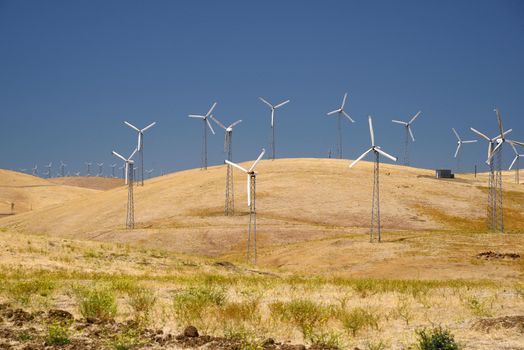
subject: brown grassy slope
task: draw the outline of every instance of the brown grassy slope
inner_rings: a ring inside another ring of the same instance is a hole
[[[50,179],[49,181],[55,184],[79,187],[92,189],[99,190],[109,190],[124,185],[124,180],[119,178],[99,177],[93,177],[75,176],[73,177],[62,177]]]
[[[35,210],[69,201],[75,198],[84,197],[96,194],[99,191],[75,187],[60,185],[55,184],[45,179],[18,172],[0,169],[0,214],[10,214],[10,203],[15,202],[15,214],[22,213],[32,209]]]
[[[144,187],[135,187],[135,218],[137,229],[130,231],[123,229],[128,191],[124,186],[48,209],[1,219],[0,226],[30,233],[46,233],[59,236],[133,243],[176,250],[180,252],[217,255],[243,248],[247,218],[245,175],[235,170],[236,217],[223,217],[225,166],[215,166],[206,171],[188,170],[149,180]],[[347,161],[327,159],[282,159],[273,161],[262,161],[257,169],[257,204],[259,241],[261,246],[286,244],[356,233],[366,232],[369,222],[372,181],[372,163],[364,162],[350,170]],[[460,177],[453,181],[440,181],[433,178],[433,171],[385,164],[381,166],[381,187],[382,221],[384,230],[428,230],[457,229],[457,223],[467,220],[472,223],[466,230],[483,229],[485,194],[482,188],[486,182]],[[521,230],[524,223],[524,202],[508,201],[508,210],[515,214],[505,224],[510,230]],[[504,186],[518,197],[524,193],[524,186],[508,183]]]

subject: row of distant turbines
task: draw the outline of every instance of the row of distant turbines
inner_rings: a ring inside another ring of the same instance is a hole
[[[40,175],[37,163],[36,165],[30,169],[23,168],[19,169],[22,172],[31,174],[34,176],[41,176],[45,178],[78,176],[82,176],[82,171],[73,171],[67,170],[67,164],[61,161],[57,172],[53,175],[52,166],[52,162],[43,166],[44,169]],[[114,178],[125,177],[125,166],[123,165],[119,167],[117,173],[117,164],[109,164],[110,174],[106,175],[103,168],[104,163],[99,163],[85,162],[86,168],[84,174],[85,176],[106,177],[110,177]],[[155,170],[153,169],[145,169],[144,172],[146,178],[150,178]],[[91,170],[95,164],[97,168],[97,170],[94,174]]]

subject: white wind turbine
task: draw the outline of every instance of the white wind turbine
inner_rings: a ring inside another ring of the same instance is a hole
[[[454,159],[455,157],[457,161],[457,172],[460,172],[460,150],[462,146],[462,144],[475,143],[478,141],[476,140],[462,140],[458,133],[457,132],[453,127],[452,130],[453,132],[457,138],[457,146],[456,151],[454,155]]]
[[[126,178],[125,182],[128,186],[128,196],[126,216],[126,226],[129,230],[134,228],[134,201],[133,188],[134,166],[134,162],[132,158],[139,149],[136,148],[128,158],[126,158],[114,151],[111,153],[125,162],[126,175],[125,178]]]
[[[111,165],[110,166],[111,170],[112,178],[115,178],[115,169],[117,165],[116,163]]]
[[[270,103],[265,99],[261,97],[258,98],[269,107],[271,111],[271,138],[270,142],[271,150],[271,159],[275,160],[275,153],[276,155],[275,146],[275,110],[285,105],[291,101],[289,99],[280,103],[276,105],[273,105]]]
[[[65,167],[68,165],[66,164],[62,161],[60,161],[60,173],[61,177],[64,177],[65,175]]]
[[[392,122],[403,125],[405,128],[404,152],[404,160],[403,164],[405,165],[409,165],[409,139],[410,137],[414,143],[415,141],[414,135],[411,129],[411,126],[421,113],[421,111],[418,111],[411,119],[409,122],[407,122],[396,120],[392,120]]]
[[[249,169],[246,169],[239,165],[228,160],[224,160],[226,164],[233,166],[247,174],[247,202],[250,212],[250,217],[248,229],[247,256],[247,261],[256,264],[257,258],[257,252],[256,221],[256,179],[257,173],[254,171],[256,166],[265,154],[265,149],[262,150],[259,156]]]
[[[227,164],[226,175],[225,207],[225,216],[234,215],[234,192],[233,173],[231,165]],[[242,120],[238,120],[226,127],[218,120],[212,115],[210,115],[210,118],[225,131],[224,148],[224,153],[226,153],[228,161],[232,161],[232,136],[233,128],[237,125],[242,122]]]
[[[32,170],[32,174],[33,176],[37,176],[38,174],[38,167],[36,163],[35,166],[30,170]]]
[[[327,116],[330,116],[334,114],[337,114],[337,120],[338,140],[337,151],[339,160],[340,159],[342,159],[342,137],[341,124],[342,116],[346,117],[350,122],[354,123],[355,121],[346,113],[344,109],[347,99],[347,93],[345,93],[343,97],[343,100],[340,108],[327,113]],[[330,152],[331,154],[331,149]]]
[[[90,176],[91,175],[90,172],[90,168],[92,164],[91,162],[85,162],[85,164],[87,168],[87,172],[86,176]]]
[[[47,165],[43,167],[47,168],[47,178],[51,178],[52,174],[51,173],[52,162],[51,162]]]
[[[139,153],[140,159],[140,161],[141,184],[143,187],[144,181],[144,157],[143,153],[144,139],[144,132],[146,131],[155,125],[156,125],[156,121],[150,124],[144,128],[140,129],[126,121],[124,121],[125,124],[136,131],[137,131],[138,135],[137,149]]]
[[[518,185],[520,183],[519,178],[520,161],[520,157],[524,156],[524,154],[519,154],[515,146],[515,144],[519,144],[523,146],[524,146],[524,144],[522,143],[517,142],[513,141],[508,141],[513,150],[515,154],[515,157],[510,165],[508,170],[512,170],[512,169],[515,164],[515,181]]]
[[[349,165],[350,169],[367,155],[372,152],[374,153],[374,182],[372,200],[372,207],[370,231],[370,242],[373,242],[373,230],[376,225],[377,228],[378,238],[378,242],[382,241],[381,240],[380,211],[380,199],[379,176],[379,168],[380,160],[379,156],[381,155],[394,161],[397,161],[397,158],[389,154],[384,151],[378,146],[375,143],[374,133],[372,121],[372,117],[368,116],[369,127],[371,140],[371,148],[366,151],[359,157]]]
[[[126,158],[114,151],[112,151],[112,154],[117,157],[124,161],[124,171],[125,177],[124,175],[125,180],[125,184],[128,184],[128,180],[130,176],[130,173],[132,173],[132,169],[130,172],[129,165],[129,164],[133,163],[134,165],[134,161],[132,159],[138,150],[136,147],[134,150],[128,158]]]
[[[490,170],[488,181],[488,190],[487,221],[489,230],[504,232],[503,210],[502,187],[502,177],[501,173],[502,157],[501,150],[502,144],[506,142],[505,135],[511,132],[513,130],[511,129],[504,131],[500,114],[497,108],[495,110],[500,134],[494,138],[490,138],[474,128],[470,128],[472,131],[488,141],[487,163]],[[494,165],[493,157],[497,154],[496,163]]]
[[[103,174],[103,167],[104,163],[96,163],[98,167],[98,171],[96,176],[99,177],[101,177]]]
[[[201,160],[202,162],[201,169],[207,170],[207,128],[209,128],[213,135],[215,134],[214,130],[211,125],[208,118],[210,118],[211,114],[216,106],[218,102],[214,102],[211,107],[205,115],[201,115],[191,114],[188,116],[191,118],[201,119],[203,122],[203,128],[202,151]]]
[[[148,169],[150,170],[145,170],[146,174],[148,179],[150,179],[154,170],[155,169]]]

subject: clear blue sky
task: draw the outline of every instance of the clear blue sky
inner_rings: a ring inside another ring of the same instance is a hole
[[[142,127],[153,121],[159,122],[145,137],[146,167],[168,171],[196,167],[200,165],[201,125],[186,116],[191,113],[205,113],[213,101],[217,101],[216,116],[226,123],[243,118],[234,135],[234,159],[238,161],[256,158],[261,147],[267,147],[269,132],[269,110],[256,97],[263,96],[274,102],[291,99],[277,114],[277,157],[325,157],[329,148],[336,145],[336,122],[324,114],[339,105],[344,91],[350,93],[346,110],[356,120],[356,124],[343,123],[345,158],[356,158],[369,144],[366,115],[374,115],[378,143],[388,152],[401,156],[403,134],[400,126],[391,123],[391,119],[409,119],[419,108],[424,112],[414,126],[416,141],[412,146],[412,165],[429,168],[454,166],[455,138],[450,129],[454,127],[466,138],[475,137],[468,129],[473,126],[491,135],[497,132],[493,106],[500,107],[506,126],[514,129],[512,138],[524,140],[524,1],[130,1],[0,1],[0,167],[18,169],[63,160],[71,166],[71,170],[84,169],[84,161],[112,163],[111,149],[128,154],[136,142],[136,135],[122,123],[125,119]],[[464,167],[483,163],[487,145],[483,142],[463,149]],[[223,137],[221,133],[209,139],[209,164],[221,164]],[[505,153],[505,163],[509,163],[511,154],[508,146]]]

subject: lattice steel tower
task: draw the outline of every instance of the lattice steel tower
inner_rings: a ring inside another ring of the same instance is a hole
[[[248,263],[257,264],[257,243],[256,220],[256,173],[249,173],[250,197],[250,207],[249,205],[250,214],[248,230],[247,253],[247,259]]]
[[[127,205],[126,224],[126,228],[131,229],[135,228],[134,227],[134,196],[133,192],[134,176],[134,163],[129,161],[128,166],[128,200]]]
[[[379,153],[375,151],[374,172],[374,179],[372,201],[371,223],[370,228],[370,242],[373,242],[373,234],[376,227],[377,239],[379,243],[381,240],[380,212],[380,202],[379,165]]]
[[[502,155],[501,148],[499,148],[489,162],[490,170],[488,185],[488,194],[487,217],[487,229],[496,232],[504,233],[503,207],[502,186],[502,177],[501,173]]]

